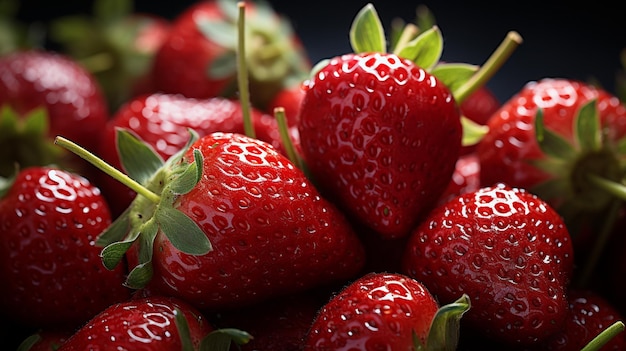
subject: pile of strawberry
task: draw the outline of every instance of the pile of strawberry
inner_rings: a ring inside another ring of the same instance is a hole
[[[616,95],[589,83],[554,76],[530,82],[503,104],[484,86],[522,40],[512,31],[482,65],[440,61],[444,37],[432,17],[421,17],[387,38],[373,4],[358,10],[349,33],[353,51],[313,64],[289,23],[265,3],[210,0],[199,1],[171,20],[134,12],[126,1],[95,0],[93,17],[64,19],[52,24],[50,32],[59,49],[28,46],[16,36],[0,57],[0,217],[0,335],[13,349],[28,350],[478,350],[489,348],[525,350],[626,350],[624,328],[626,259],[623,254],[626,219],[626,106]]]

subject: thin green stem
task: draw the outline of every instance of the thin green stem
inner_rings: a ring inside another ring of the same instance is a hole
[[[621,321],[617,321],[608,327],[604,330],[586,345],[581,351],[594,351],[599,350],[606,344],[610,341],[618,334],[624,331],[625,327],[624,323]]]
[[[122,183],[134,191],[155,203],[160,203],[160,196],[149,190],[145,187],[117,169],[108,164],[104,161],[75,143],[61,136],[56,136],[54,143],[77,155],[115,179]]]
[[[481,86],[485,85],[508,59],[516,48],[523,42],[521,35],[514,31],[510,31],[502,42],[489,58],[470,79],[455,92],[455,98],[458,104],[462,103],[465,99]]]
[[[295,150],[293,143],[290,137],[285,115],[285,111],[283,107],[276,107],[274,110],[274,115],[278,125],[278,129],[280,134],[281,140],[286,152],[288,157],[292,163],[302,170],[302,161],[301,159]]]
[[[603,178],[594,174],[589,174],[588,177],[591,183],[603,190],[614,196],[626,201],[626,186],[623,184]]]
[[[246,35],[245,30],[245,1],[239,1],[238,4],[239,15],[238,24],[237,67],[237,72],[239,91],[239,97],[241,105],[244,124],[244,130],[246,135],[252,138],[256,138],[256,136],[251,117],[250,107],[249,86],[245,47],[245,39]]]

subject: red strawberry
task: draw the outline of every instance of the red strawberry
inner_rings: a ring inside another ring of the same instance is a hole
[[[572,275],[573,265],[573,250],[568,231],[559,215],[548,204],[527,191],[500,185],[488,187],[458,197],[432,211],[429,215],[411,235],[405,252],[404,271],[410,276],[423,282],[438,299],[447,301],[466,293],[472,302],[472,308],[464,319],[471,326],[484,335],[506,342],[528,344],[538,343],[561,329],[566,317],[568,308],[566,290]]]
[[[109,120],[103,132],[98,152],[103,159],[118,169],[121,165],[116,146],[116,129],[121,128],[128,129],[152,147],[163,159],[167,159],[182,149],[189,138],[188,128],[192,128],[201,136],[218,131],[239,133],[243,134],[245,130],[241,104],[237,101],[224,98],[195,99],[176,94],[153,93],[153,94],[138,96],[126,102]],[[100,184],[111,205],[113,213],[117,215],[127,208],[136,193],[110,177],[104,176]],[[262,113],[256,109],[252,109],[251,117],[257,138],[270,143],[283,153],[282,145],[276,121],[270,116]]]
[[[386,237],[394,238],[407,235],[423,213],[430,209],[443,191],[452,173],[460,151],[462,134],[459,110],[449,89],[435,77],[409,60],[381,51],[342,55],[332,59],[306,84],[306,94],[301,106],[299,131],[302,153],[315,180],[327,194],[352,216],[365,223]]]
[[[233,97],[236,92],[237,67],[232,63],[236,62],[238,23],[236,1],[221,1],[210,0],[193,3],[174,19],[170,35],[156,55],[153,70],[153,75],[157,88],[166,93],[180,93],[188,97],[203,98],[218,96]],[[290,24],[265,3],[250,2],[246,4],[246,43],[246,56],[252,104],[264,110],[270,100],[293,78],[301,79],[309,72],[310,64],[298,37],[293,31]]]
[[[107,308],[98,314],[69,338],[58,351],[109,350],[183,350],[183,340],[189,342],[196,351],[202,340],[214,329],[200,312],[182,300],[166,297],[153,297],[131,300],[115,304]],[[181,312],[186,320],[188,328],[188,339],[181,333],[180,326],[176,319]]]
[[[456,163],[455,169],[451,179],[446,189],[437,203],[441,205],[450,200],[460,195],[478,190],[481,186],[480,171],[480,163],[478,157],[475,153],[468,153],[460,156]]]
[[[305,91],[302,84],[292,84],[292,85],[279,91],[271,100],[265,111],[269,114],[274,115],[275,108],[280,107],[284,109],[285,116],[289,127],[297,127],[299,123],[299,112],[305,95]]]
[[[180,297],[202,309],[223,309],[255,303],[269,298],[305,290],[324,284],[349,278],[358,272],[364,264],[364,248],[341,212],[320,195],[305,175],[286,158],[267,143],[235,133],[212,133],[197,140],[191,139],[188,146],[165,163],[147,146],[126,131],[119,131],[117,137],[124,166],[136,183],[122,180],[140,192],[129,208],[99,239],[98,243],[106,245],[102,254],[106,267],[114,267],[130,247],[131,271],[126,283],[131,287],[141,288],[147,285],[154,293]]]
[[[73,59],[51,51],[29,50],[14,52],[0,57],[0,69],[2,76],[0,83],[0,106],[10,107],[20,116],[25,116],[37,109],[44,109],[48,120],[27,123],[24,127],[29,133],[19,133],[20,127],[15,127],[21,120],[10,119],[4,114],[0,124],[3,131],[0,135],[0,144],[3,150],[12,150],[13,154],[8,158],[0,160],[0,175],[7,176],[12,173],[16,161],[22,168],[37,165],[47,165],[53,162],[48,159],[50,151],[46,147],[56,135],[62,135],[90,148],[96,147],[100,133],[104,126],[108,117],[108,109],[106,100],[95,78]]]
[[[554,351],[577,351],[581,350],[598,335],[617,322],[624,321],[624,319],[616,309],[602,296],[591,290],[568,290],[569,312],[565,324],[561,330],[557,332],[539,346],[531,349],[533,350]],[[610,338],[607,344],[597,350],[607,351],[611,350],[618,351],[626,349],[626,335],[622,332]]]
[[[462,315],[469,307],[469,302],[463,299],[440,310],[437,302],[424,285],[409,277],[394,273],[369,273],[351,283],[324,305],[315,319],[308,333],[305,346],[307,350],[454,350],[458,336],[450,326],[455,326]]]
[[[111,224],[111,220],[108,207],[99,189],[94,187],[87,179],[60,169],[40,167],[32,167],[20,171],[0,194],[0,247],[0,279],[4,282],[0,287],[1,314],[15,323],[33,327],[57,326],[61,325],[78,326],[111,304],[128,298],[130,291],[122,286],[126,271],[123,264],[109,271],[102,265],[99,247],[95,246],[96,237]]]

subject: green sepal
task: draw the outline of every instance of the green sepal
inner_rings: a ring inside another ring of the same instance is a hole
[[[121,128],[117,128],[117,146],[118,152],[123,169],[126,171],[128,176],[141,184],[145,183],[148,180],[160,169],[163,167],[164,163],[163,159],[147,144],[143,142],[140,138],[133,134],[128,130]]]
[[[191,335],[188,323],[183,312],[179,308],[175,308],[175,323],[178,331],[181,344],[181,351],[194,351],[193,345],[191,339]]]
[[[358,12],[351,26],[349,34],[351,47],[354,53],[365,53],[372,52],[385,53],[387,48],[386,40],[383,26],[377,12],[372,4],[368,3]]]
[[[433,27],[423,32],[404,46],[403,48],[398,48],[398,56],[413,61],[417,66],[429,71],[439,62],[443,49],[443,38],[438,26],[433,26]]]
[[[0,199],[4,197],[8,192],[11,188],[14,182],[15,178],[14,174],[13,176],[8,177],[4,177],[0,176]],[[17,175],[17,171],[16,169],[16,173]]]
[[[198,29],[206,38],[227,49],[235,50],[237,45],[237,27],[234,23],[226,21],[222,19],[212,19],[205,17],[198,17],[196,20],[196,25]]]
[[[460,333],[460,324],[462,316],[471,308],[470,297],[466,294],[462,294],[464,295],[454,302],[440,307],[435,316],[431,325],[427,340],[427,350],[432,350],[453,351],[457,349]]]
[[[195,130],[191,128],[187,128],[188,133],[189,132],[190,136],[185,146],[165,161],[165,168],[172,169],[177,164],[181,161],[186,152],[191,148],[192,144],[196,142],[199,138],[199,134]],[[195,158],[195,152],[194,155]]]
[[[133,2],[129,0],[96,0],[93,4],[93,12],[95,19],[103,23],[115,21],[119,20],[133,13]]]
[[[553,157],[558,159],[571,160],[575,159],[577,155],[575,148],[568,142],[559,135],[545,128],[543,114],[543,110],[538,108],[535,118],[535,136],[538,144],[543,153],[550,157]]]
[[[462,142],[462,146],[468,146],[475,145],[481,141],[484,136],[488,133],[489,129],[488,125],[483,125],[479,124],[468,118],[464,116],[461,116],[461,122],[463,131]]]
[[[129,210],[128,208],[120,215],[100,234],[96,240],[96,245],[103,247],[118,241],[123,240],[130,228]]]
[[[224,18],[233,23],[236,23],[239,14],[238,11],[237,0],[217,0],[216,2],[220,11]]]
[[[138,259],[140,263],[130,271],[124,284],[126,286],[132,289],[140,289],[146,286],[153,276],[153,270],[152,261],[154,246],[154,241],[158,232],[159,228],[157,221],[153,218],[152,218],[142,225],[138,232],[139,246]],[[133,241],[137,239],[136,237]]]
[[[201,342],[199,350],[202,351],[227,351],[231,349],[231,345],[233,342],[237,345],[243,345],[248,343],[253,337],[248,333],[239,329],[229,328],[222,328],[210,332]]]
[[[203,163],[203,156],[199,150],[193,150],[194,162],[187,164],[181,174],[173,180],[169,188],[176,194],[185,194],[192,190],[197,184],[200,180],[202,175]]]
[[[547,158],[529,160],[525,161],[534,167],[541,170],[546,173],[558,178],[565,178],[569,171],[571,172],[572,163],[565,159],[556,158],[552,157],[545,157]]]
[[[462,86],[469,81],[474,74],[479,70],[479,66],[465,63],[439,63],[431,69],[430,72],[434,76],[447,87],[448,87],[453,94]]]
[[[207,72],[208,76],[217,79],[223,79],[232,78],[236,75],[237,69],[236,51],[225,51],[220,55],[215,58],[207,67]]]
[[[30,335],[21,342],[16,351],[28,351],[32,349],[34,345],[41,341],[42,339],[41,335],[39,333],[35,333],[35,334]]]
[[[159,206],[155,213],[155,217],[162,231],[167,237],[174,247],[183,252],[193,255],[202,255],[207,253],[212,250],[212,245],[204,233],[198,225],[184,213],[172,207],[166,206]]]
[[[626,155],[626,137],[619,139],[616,143],[616,150],[618,154],[622,155]]]
[[[582,106],[580,108],[575,119],[574,128],[574,134],[579,147],[583,152],[588,151],[599,151],[602,147],[602,137],[599,113],[596,104],[596,100],[594,99],[586,103]]]
[[[123,259],[125,255],[128,250],[134,242],[134,240],[128,240],[120,241],[112,243],[106,246],[101,252],[101,256],[103,265],[109,270],[113,270]]]

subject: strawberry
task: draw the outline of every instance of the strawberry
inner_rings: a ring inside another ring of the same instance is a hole
[[[92,3],[92,13],[75,14],[53,18],[50,24],[50,36],[52,44],[56,45],[65,53],[79,62],[95,76],[102,88],[111,111],[116,110],[123,103],[136,95],[157,91],[152,83],[151,66],[157,51],[166,39],[171,26],[170,20],[157,14],[134,11],[132,0],[119,0],[113,3],[109,0],[97,0]]]
[[[597,336],[601,333],[624,319],[616,309],[602,296],[591,290],[568,290],[569,312],[565,324],[562,329],[557,332],[540,345],[531,350],[559,351],[577,351],[581,350]],[[608,351],[610,350],[617,351],[626,349],[626,335],[622,332],[611,337],[606,344],[596,350]]]
[[[185,148],[164,163],[152,149],[126,131],[120,130],[117,136],[122,163],[134,182],[125,177],[117,177],[140,193],[130,206],[98,240],[98,244],[105,246],[102,255],[106,267],[115,267],[127,251],[131,269],[126,284],[136,289],[146,287],[152,292],[181,298],[202,309],[225,309],[255,303],[269,298],[305,290],[324,284],[349,278],[360,270],[364,263],[364,250],[355,233],[341,212],[323,197],[301,171],[269,144],[240,134],[216,132],[197,139],[192,137]],[[69,141],[59,138],[62,145],[91,158]]]
[[[348,285],[323,306],[309,330],[305,343],[305,350],[455,350],[458,334],[458,324],[461,317],[469,308],[469,301],[463,298],[440,309],[437,302],[424,285],[409,277],[395,273],[368,273]]]
[[[283,89],[276,93],[274,97],[270,101],[268,107],[266,108],[266,112],[273,115],[275,108],[279,107],[284,109],[285,116],[289,127],[297,127],[298,125],[300,108],[305,95],[305,91],[302,86],[302,84],[294,84]]]
[[[201,313],[184,301],[169,297],[152,297],[126,301],[115,304],[107,308],[95,316],[68,339],[58,351],[107,350],[182,350],[186,347],[192,346],[191,350],[197,350],[205,337],[215,330]],[[187,328],[181,330],[181,325],[177,319],[181,317],[185,318]]]
[[[573,249],[568,230],[558,213],[541,199],[523,189],[511,188],[501,183],[462,195],[433,210],[428,216],[411,234],[404,256],[403,270],[410,276],[424,283],[437,299],[446,301],[467,293],[472,303],[472,308],[464,319],[468,325],[484,335],[499,341],[517,344],[537,344],[562,328],[568,311],[567,290],[573,272]]]
[[[57,351],[60,347],[73,333],[69,331],[46,330],[35,333],[24,339],[17,349],[19,351]]]
[[[478,156],[474,153],[460,155],[455,165],[455,169],[448,185],[438,202],[438,206],[460,195],[478,190],[481,186],[480,171],[480,164]]]
[[[112,270],[105,269],[99,256],[101,249],[95,245],[96,237],[111,224],[109,209],[100,191],[85,178],[61,169],[46,167],[30,167],[22,170],[10,181],[5,184],[0,194],[0,251],[0,279],[4,282],[0,287],[0,303],[3,316],[21,325],[32,327],[58,326],[62,325],[77,326],[111,304],[128,298],[130,291],[121,285],[124,281],[126,272],[125,267],[121,265]]]
[[[151,146],[163,159],[167,159],[183,148],[189,137],[188,128],[192,128],[201,136],[218,131],[224,132],[245,133],[244,118],[241,104],[234,100],[218,97],[206,99],[188,98],[178,94],[154,93],[135,97],[121,106],[107,123],[101,137],[98,153],[105,161],[117,168],[121,167],[116,147],[116,132],[118,128],[127,129]],[[130,204],[136,193],[110,177],[103,177],[100,183],[115,215],[119,215]],[[273,117],[265,114],[256,109],[251,110],[251,118],[257,138],[266,142],[283,151],[277,124]]]
[[[217,96],[234,97],[236,92],[237,69],[235,63],[238,41],[237,2],[233,0],[222,1],[209,0],[197,2],[188,7],[174,19],[170,33],[155,57],[152,73],[157,88],[166,93],[180,93],[186,96],[196,98],[205,98]],[[254,106],[264,110],[271,99],[293,79],[302,79],[308,72],[310,65],[307,55],[298,37],[288,21],[274,11],[266,2],[248,2],[246,8],[246,61],[250,80],[251,100]]]
[[[8,176],[13,173],[16,161],[22,167],[51,164],[61,160],[59,155],[54,155],[49,146],[56,135],[63,135],[89,148],[95,147],[100,133],[104,126],[108,117],[107,103],[99,85],[93,76],[73,59],[55,52],[34,49],[14,52],[0,57],[0,69],[2,76],[0,83],[0,106],[5,107],[0,122],[0,143],[2,150],[13,150],[9,157],[0,159],[0,176]],[[42,111],[46,117],[27,118],[27,116]],[[14,114],[6,112],[9,107]]]
[[[458,103],[465,99],[456,100],[451,85],[459,93],[463,88],[468,93],[468,86],[463,84],[476,72],[469,67],[437,65],[443,40],[437,27],[424,32],[404,46],[396,47],[393,53],[386,52],[384,33],[376,12],[372,5],[368,4],[359,12],[352,25],[350,41],[355,52],[338,56],[318,65],[319,69],[305,85],[305,95],[301,105],[299,127],[301,149],[312,176],[323,192],[337,203],[349,216],[365,223],[386,238],[406,237],[424,214],[432,208],[445,189],[454,170],[464,138]]]

